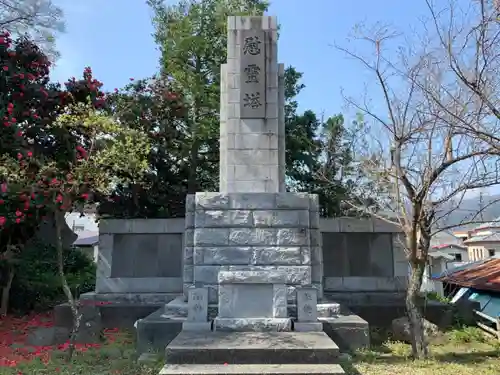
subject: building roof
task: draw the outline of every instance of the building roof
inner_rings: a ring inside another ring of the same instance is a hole
[[[92,246],[98,243],[99,239],[99,232],[91,231],[82,231],[77,233],[78,237],[73,244],[75,246]]]
[[[433,279],[461,286],[480,290],[484,290],[500,292],[500,259],[495,257],[482,260],[444,271],[442,274],[433,277]]]
[[[474,236],[464,241],[464,244],[469,244],[483,242],[500,242],[500,233],[492,233],[487,235],[479,236]]]
[[[428,256],[432,258],[444,258],[448,260],[454,260],[455,258],[455,257],[450,255],[445,252],[437,250],[436,250],[428,253]]]
[[[484,223],[474,228],[474,231],[477,231],[481,229],[492,228],[499,228],[500,226],[500,217],[498,217],[489,222]]]
[[[449,247],[453,247],[458,248],[464,250],[466,250],[466,246],[465,246],[458,244],[452,243],[454,244],[442,244],[433,246],[431,251],[435,251],[445,249]]]

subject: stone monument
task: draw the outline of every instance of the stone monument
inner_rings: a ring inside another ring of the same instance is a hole
[[[197,193],[187,198],[184,269],[185,297],[191,287],[208,288],[208,303],[212,304],[216,317],[214,323],[214,330],[291,330],[291,317],[295,308],[297,288],[303,286],[315,287],[320,299],[322,290],[321,238],[319,228],[318,200],[316,195],[285,192],[284,66],[277,63],[277,25],[275,17],[228,17],[228,60],[221,68],[220,162],[220,193]]]

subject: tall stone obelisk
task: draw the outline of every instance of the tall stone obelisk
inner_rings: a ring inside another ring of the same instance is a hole
[[[201,301],[209,304],[208,315],[215,316],[214,325],[215,329],[242,330],[291,330],[291,315],[297,302],[297,289],[314,288],[318,298],[322,298],[322,260],[318,197],[312,194],[285,192],[285,167],[284,66],[277,63],[277,22],[275,17],[228,17],[228,59],[221,69],[220,149],[220,192],[202,192],[186,197],[186,230],[184,240],[184,269],[183,274],[184,290],[191,316],[205,315]]]
[[[259,192],[276,193],[285,191],[285,170],[284,65],[277,63],[277,22],[275,17],[234,17],[228,17],[228,42],[227,63],[221,66],[220,151],[220,192]]]

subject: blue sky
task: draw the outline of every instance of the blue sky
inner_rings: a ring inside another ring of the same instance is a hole
[[[329,115],[341,112],[344,104],[340,89],[354,96],[364,91],[364,83],[372,78],[360,65],[347,58],[345,54],[330,45],[337,43],[349,47],[346,39],[355,25],[360,23],[371,24],[376,22],[389,23],[401,31],[410,31],[410,26],[418,24],[417,16],[425,13],[425,4],[423,0],[412,1],[390,0],[377,1],[361,0],[351,2],[330,0],[273,0],[269,14],[277,16],[282,28],[279,43],[279,61],[304,73],[303,82],[307,87],[299,97],[300,110],[310,109]],[[157,71],[159,54],[151,35],[153,31],[150,10],[143,0],[55,0],[65,11],[68,32],[58,37],[58,47],[61,57],[52,75],[54,80],[63,81],[72,76],[80,76],[85,66],[91,66],[97,79],[103,81],[107,90],[122,87],[128,83],[130,77],[141,78],[151,75]]]

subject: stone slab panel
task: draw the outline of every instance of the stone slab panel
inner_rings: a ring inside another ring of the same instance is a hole
[[[310,224],[309,221],[309,212],[306,210],[257,210],[253,212],[254,225],[258,227],[281,227],[304,228],[308,228]]]
[[[273,245],[277,243],[277,231],[273,229],[261,228],[231,228],[229,231],[229,245],[239,245],[243,246],[247,245],[252,246],[260,246]]]
[[[301,228],[282,228],[277,230],[276,241],[277,245],[284,246],[306,246],[310,244],[310,236],[309,229]]]
[[[276,194],[276,208],[281,209],[290,209],[309,210],[309,194],[305,193],[292,193],[287,192],[281,193]]]
[[[204,192],[202,193],[196,193],[195,198],[195,204],[196,210],[224,210],[229,209],[229,199],[228,195],[224,193],[212,192]]]
[[[229,266],[227,271],[220,272],[218,279],[220,283],[270,283],[277,284],[281,283],[307,285],[311,283],[311,268],[308,266]]]
[[[192,322],[188,321],[182,323],[182,330],[185,331],[193,331],[204,332],[211,331],[212,329],[212,321],[208,322]]]
[[[183,279],[181,277],[171,278],[159,278],[100,278],[96,279],[96,293],[157,293],[160,291],[167,293],[182,292]]]
[[[317,322],[317,289],[310,287],[303,287],[301,288],[297,288],[297,317],[299,322]]]
[[[273,300],[274,292],[272,284],[225,284],[219,286],[219,313],[218,317],[223,318],[273,318]]]
[[[254,363],[258,364],[267,363],[281,364],[286,363],[336,363],[339,352],[338,346],[323,332],[224,332],[216,331],[209,335],[195,332],[182,332],[166,347],[166,363],[202,363],[207,364],[238,363]]]
[[[197,228],[194,232],[194,246],[223,246],[229,244],[229,238],[230,230],[227,228],[203,228],[199,229]]]
[[[196,248],[197,252],[200,251],[202,258],[202,263],[208,265],[248,265],[251,259],[253,253],[251,247],[219,247],[217,248]]]
[[[264,332],[268,331],[283,332],[291,331],[292,324],[291,319],[285,318],[231,318],[233,319],[216,318],[214,321],[214,331],[249,332],[247,331],[255,332]]]
[[[322,332],[323,330],[323,323],[319,322],[295,322],[294,325],[294,331],[301,332]]]
[[[299,265],[304,264],[302,261],[301,247],[266,247],[262,248],[258,247],[259,248],[253,248],[251,258],[251,264],[258,265]]]
[[[271,210],[276,208],[276,195],[272,193],[230,193],[229,196],[229,204],[231,209],[256,210]]]
[[[220,271],[218,274],[218,283],[221,284],[268,284],[285,283],[288,277],[287,277],[286,273],[281,270],[276,269],[256,270],[252,270],[244,269],[242,270],[236,270]]]
[[[215,364],[211,365],[187,364],[182,364],[178,365],[172,364],[167,364],[160,371],[159,375],[183,375],[187,374],[194,375],[218,375],[222,373],[229,375],[259,375],[263,374],[276,375],[297,375],[301,374],[316,375],[346,375],[340,364],[335,364],[229,364],[225,365]]]
[[[227,266],[211,265],[194,265],[194,279],[196,283],[211,284],[217,284],[218,276],[220,271],[227,269]]]
[[[273,318],[288,318],[287,305],[287,289],[285,284],[273,284],[273,289],[272,314]]]
[[[184,218],[172,218],[170,219],[104,219],[99,222],[99,233],[108,234],[125,234],[129,233],[146,234],[182,233],[183,233],[185,226],[185,222]]]
[[[187,320],[190,322],[207,322],[208,314],[208,290],[205,288],[191,288],[188,293],[188,315]]]

